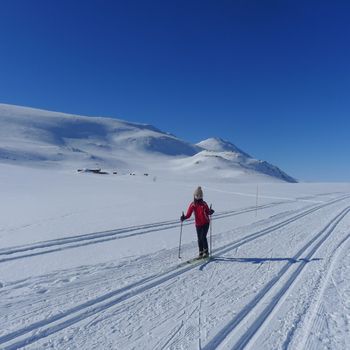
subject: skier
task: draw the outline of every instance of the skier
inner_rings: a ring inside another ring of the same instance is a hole
[[[195,218],[195,222],[198,240],[199,255],[198,258],[204,258],[209,256],[207,237],[207,233],[209,228],[210,222],[210,218],[209,216],[213,214],[214,210],[208,207],[207,203],[203,199],[203,192],[200,186],[194,191],[194,200],[189,206],[186,215],[183,213],[179,220],[183,221],[191,217],[191,216],[194,211]]]

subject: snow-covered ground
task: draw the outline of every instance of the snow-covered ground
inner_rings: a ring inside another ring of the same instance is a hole
[[[199,184],[194,178],[134,175],[102,175],[79,173],[72,169],[64,168],[18,166],[7,162],[0,165],[0,349],[243,349],[349,349],[350,338],[350,184],[319,184],[263,183],[259,177],[248,183],[228,183],[202,178]],[[212,238],[213,256],[211,260],[187,264],[186,260],[198,255],[193,221],[186,221],[183,227],[181,252],[182,260],[178,259],[180,227],[179,217],[192,200],[192,194],[197,185],[203,186],[205,200],[213,205]]]

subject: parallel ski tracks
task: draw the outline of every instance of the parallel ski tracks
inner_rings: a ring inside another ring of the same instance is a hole
[[[92,233],[72,236],[63,238],[39,242],[32,244],[25,245],[2,249],[0,249],[0,263],[56,252],[94,244],[103,243],[108,241],[126,238],[170,229],[180,227],[179,220],[168,220],[170,221],[165,221],[141,225],[127,227],[119,229]],[[216,220],[243,214],[255,211],[256,207],[243,208],[245,209],[220,212],[212,218]],[[259,210],[268,208],[285,203],[286,202],[274,202],[268,204],[262,205],[258,207]],[[193,220],[189,220],[185,225],[190,225]]]
[[[104,243],[109,241],[147,234],[176,228],[180,226],[179,220],[167,220],[169,221],[164,221],[140,225],[131,226],[118,229],[71,236],[62,238],[38,242],[31,244],[16,246],[8,248],[0,249],[0,263],[56,252],[94,244]],[[218,220],[247,213],[269,208],[290,202],[291,201],[280,201],[262,205],[257,207],[255,206],[237,210],[222,211],[213,216],[213,220]],[[332,203],[347,197],[345,196],[325,203],[325,204]],[[194,220],[190,220],[183,225],[191,225]]]
[[[38,341],[85,319],[106,310],[142,293],[157,287],[194,269],[203,264],[200,260],[199,263],[190,265],[187,264],[171,268],[165,272],[147,277],[132,284],[108,293],[42,320],[36,322],[0,337],[0,344],[2,349],[7,350],[17,349]],[[341,201],[350,197],[347,195],[310,209],[305,210],[301,213],[268,228],[246,236],[241,239],[217,249],[215,253],[220,254],[226,253],[253,240],[261,237],[298,220],[316,211]],[[226,338],[234,329],[250,312],[250,311],[264,296],[282,277],[289,269],[291,264],[287,263],[277,276],[269,282],[267,286],[261,291],[255,299],[240,312],[240,317],[236,317],[209,342],[203,349],[211,349],[223,342]],[[337,225],[350,210],[349,206],[339,214],[319,233],[305,246],[295,255],[294,259],[298,259],[315,241],[315,245],[304,259],[309,259],[329,236]],[[252,327],[248,331],[255,333],[260,326],[283,295],[303,269],[306,263],[302,263],[298,268],[291,276],[279,292],[277,298],[272,300],[268,309],[263,313]],[[244,346],[247,341],[249,341],[251,334],[246,334],[239,342],[238,346]],[[316,240],[321,236],[320,241]]]
[[[292,286],[295,280],[298,278],[308,262],[332,233],[341,221],[350,211],[350,206],[348,206],[337,215],[319,232],[293,256],[292,260],[299,260],[299,266],[294,270],[292,270],[289,276],[287,274],[294,264],[291,262],[287,262],[274,278],[269,281],[252,300],[207,343],[203,348],[203,350],[217,349],[222,343],[229,342],[229,340],[242,321],[249,322],[248,318],[251,317],[251,324],[245,332],[233,344],[228,346],[231,349],[237,350],[244,349],[245,347],[262,326],[286,293]],[[285,282],[281,283],[281,286],[276,286],[283,278],[288,278]],[[265,303],[261,310],[256,310],[264,300]],[[274,295],[266,301],[269,293]]]

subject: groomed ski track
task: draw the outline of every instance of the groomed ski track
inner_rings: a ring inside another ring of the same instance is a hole
[[[96,232],[66,237],[24,245],[0,249],[0,263],[31,257],[39,255],[43,255],[64,250],[116,240],[167,230],[180,227],[179,220],[167,220],[169,221],[164,221],[115,229],[106,231]],[[281,204],[290,203],[290,199],[246,208],[239,210],[233,210],[218,212],[213,216],[213,220],[227,219],[239,215],[269,208],[281,205]],[[193,218],[184,223],[184,226],[193,225]],[[301,200],[305,200],[304,198],[300,198]]]
[[[162,254],[154,257],[158,264],[164,264],[165,268],[160,272],[153,269],[143,272],[145,276],[125,285],[81,302],[87,297],[82,293],[80,303],[72,307],[65,308],[64,298],[71,294],[80,292],[73,283],[71,291],[65,287],[57,291],[48,302],[49,307],[59,310],[42,317],[39,310],[48,306],[38,299],[32,300],[23,317],[24,326],[10,326],[11,331],[0,334],[0,347],[4,349],[37,348],[43,347],[48,336],[53,347],[69,343],[71,348],[93,348],[93,342],[85,344],[87,338],[93,339],[102,328],[114,329],[116,348],[127,349],[140,348],[146,341],[151,349],[213,349],[217,348],[242,349],[257,341],[288,295],[303,278],[305,271],[323,263],[317,255],[329,241],[338,249],[349,239],[349,233],[339,228],[344,220],[349,218],[350,195],[342,195],[323,204],[310,205],[287,213],[284,219],[278,218],[262,224],[266,226],[255,230],[247,228],[247,233],[235,240],[229,232],[215,233],[214,256],[210,261],[191,264],[175,263],[169,266],[169,254],[166,260]],[[178,227],[178,221],[167,221],[43,242],[0,250],[0,263],[62,250],[82,247],[87,244],[94,244],[168,229]],[[113,278],[118,271],[112,269],[113,273],[109,275],[100,274],[98,280],[85,280],[85,289],[93,287],[94,293],[98,294],[97,284]],[[240,210],[217,213],[215,220],[227,218],[257,209],[253,207]],[[133,268],[121,265],[126,271],[126,279],[135,274]],[[64,333],[71,328],[79,331],[72,339]],[[289,344],[282,334],[279,344]],[[259,207],[277,206],[284,202],[278,202]],[[146,267],[155,263],[144,258]],[[281,256],[276,246],[283,247]],[[335,247],[328,259],[337,252]],[[163,328],[169,321],[173,326]],[[194,290],[194,294],[189,297],[189,292]],[[278,239],[278,244],[271,244]],[[16,313],[12,322],[16,321]]]
[[[128,238],[171,229],[180,227],[179,220],[172,220],[141,225],[126,227],[119,229],[97,232],[62,238],[20,246],[13,247],[5,249],[0,249],[0,263],[15,260],[36,256],[89,245],[108,242],[109,241]],[[233,217],[242,214],[253,212],[280,205],[284,203],[288,203],[288,201],[284,201],[282,202],[276,202],[263,205],[236,210],[220,212],[214,215],[212,220],[218,220]],[[184,223],[184,226],[193,225],[193,218]]]

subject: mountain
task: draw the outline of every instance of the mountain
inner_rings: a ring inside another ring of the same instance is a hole
[[[231,143],[218,138],[213,138],[194,144],[187,142],[147,124],[133,123],[113,118],[81,116],[4,104],[0,104],[0,162],[7,162],[23,165],[53,167],[58,167],[69,169],[99,167],[118,170],[125,173],[137,171],[142,172],[150,172],[167,176],[180,176],[184,178],[198,176],[205,178],[221,179],[237,181],[274,181],[279,180],[291,182],[296,181],[276,167],[268,163],[254,159]]]
[[[225,164],[229,163],[232,168],[240,168],[253,171],[281,179],[288,182],[296,182],[296,180],[277,167],[268,163],[268,162],[252,158],[250,155],[241,150],[233,144],[220,138],[210,138],[196,144],[207,151],[202,153],[202,157],[209,157],[216,158],[218,162]]]
[[[233,152],[241,155],[246,157],[250,157],[249,155],[241,150],[232,143],[228,141],[226,141],[220,138],[210,138],[197,143],[197,146],[209,151],[220,152]]]
[[[191,156],[198,152],[200,148],[163,132],[152,126],[144,124],[132,123],[112,118],[92,117],[87,117],[47,111],[30,108],[0,104],[0,159],[28,163],[44,161],[48,163],[69,163],[73,162],[81,166],[122,166],[131,155],[137,158],[149,154],[156,153],[171,156]]]

